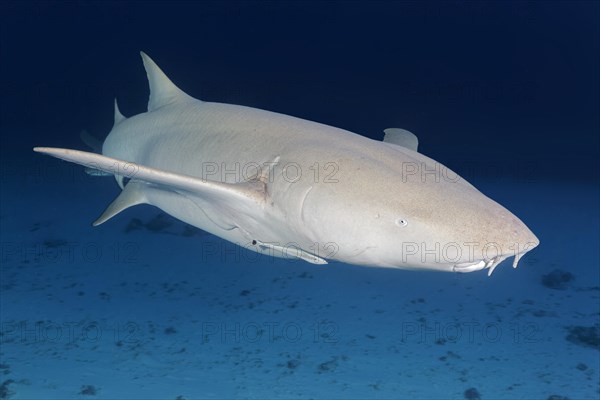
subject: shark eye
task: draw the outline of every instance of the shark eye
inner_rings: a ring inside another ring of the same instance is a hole
[[[404,219],[400,218],[396,220],[395,223],[399,226],[403,227],[408,225],[408,222]]]

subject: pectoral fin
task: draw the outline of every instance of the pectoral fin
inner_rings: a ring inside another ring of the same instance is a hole
[[[230,224],[229,220],[234,219],[234,214],[253,212],[258,207],[264,203],[266,198],[266,184],[259,180],[238,183],[234,184],[210,181],[186,175],[174,173],[129,162],[93,153],[69,149],[36,147],[34,151],[118,176],[131,179],[122,192],[93,225],[99,225],[125,209],[134,205],[146,202],[144,191],[150,188],[178,193],[187,196],[191,195],[205,204],[216,204],[220,210],[229,210],[229,215],[219,216]]]

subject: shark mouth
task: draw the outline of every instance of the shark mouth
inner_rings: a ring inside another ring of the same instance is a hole
[[[489,269],[488,276],[491,276],[496,267],[503,261],[508,258],[512,256],[512,254],[508,255],[500,255],[495,257],[488,260],[479,260],[472,262],[459,263],[454,265],[453,270],[455,272],[463,273],[476,271],[481,270],[486,268]],[[514,255],[513,268],[517,268],[518,263],[521,258],[525,253],[518,253]]]

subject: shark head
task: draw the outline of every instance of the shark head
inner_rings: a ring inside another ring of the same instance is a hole
[[[459,272],[470,272],[487,268],[489,275],[503,260],[514,256],[513,266],[516,267],[521,257],[539,244],[539,240],[523,222],[504,207],[489,198],[447,167],[412,150],[398,146],[390,146],[388,150],[370,154],[369,149],[361,149],[362,154],[354,159],[340,160],[340,179],[348,184],[314,186],[304,204],[304,215],[313,215],[312,221],[320,226],[312,230],[320,234],[316,241],[328,243],[334,239],[339,252],[336,258],[348,263],[408,269],[424,269]],[[371,156],[370,162],[364,161]]]

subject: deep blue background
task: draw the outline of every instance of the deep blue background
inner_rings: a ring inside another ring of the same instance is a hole
[[[381,138],[385,127],[395,126],[408,129],[420,136],[421,151],[465,175],[486,173],[540,180],[597,180],[599,148],[599,2],[440,2],[168,2],[142,2],[55,3],[45,2],[2,2],[0,6],[2,160],[34,156],[29,149],[33,144],[84,148],[77,135],[85,127],[100,137],[106,135],[112,124],[112,101],[116,95],[126,116],[144,111],[147,100],[147,85],[138,51],[145,50],[184,91],[203,100],[242,104],[277,111],[345,128],[372,138]]]

